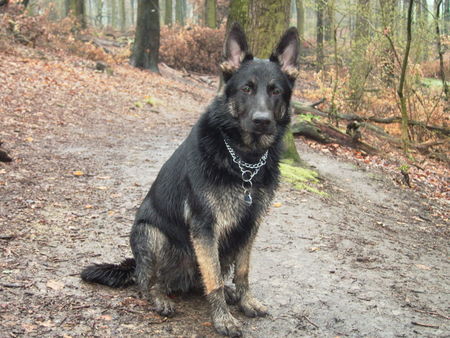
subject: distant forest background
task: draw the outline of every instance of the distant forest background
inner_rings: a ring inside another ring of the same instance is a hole
[[[244,27],[255,55],[266,58],[273,43],[288,26],[297,26],[301,40],[300,75],[296,93],[310,102],[305,106],[293,104],[306,120],[307,128],[313,128],[312,137],[321,138],[320,132],[327,132],[316,122],[325,116],[338,127],[341,120],[354,125],[356,129],[346,131],[357,140],[360,136],[359,126],[369,128],[386,142],[397,144],[399,139],[403,150],[414,149],[430,154],[442,160],[448,161],[450,110],[449,106],[450,36],[450,0],[199,0],[0,0],[0,4],[15,4],[23,8],[26,19],[9,21],[3,29],[9,29],[17,39],[33,45],[44,44],[56,36],[72,35],[64,47],[94,60],[108,63],[129,62],[135,66],[157,71],[159,61],[176,70],[200,74],[218,74],[218,65],[221,59],[222,43],[229,23],[236,20]],[[47,26],[47,22],[59,22],[58,26]]]

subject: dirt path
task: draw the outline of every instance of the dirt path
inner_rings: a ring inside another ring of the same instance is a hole
[[[21,77],[49,65],[49,60],[23,65],[19,73],[0,74],[0,83],[12,92],[2,91],[0,98],[4,103],[14,94],[28,95],[30,104],[11,104],[3,111],[0,138],[8,145],[17,161],[0,169],[0,336],[215,336],[205,300],[199,295],[178,296],[174,299],[179,311],[174,318],[166,319],[153,314],[146,303],[136,298],[136,289],[115,290],[83,284],[77,276],[81,268],[90,262],[116,262],[130,255],[127,238],[135,211],[161,166],[185,136],[214,91],[156,77],[125,68],[118,69],[113,77],[92,72],[87,66],[73,62],[69,69],[61,69],[61,74],[73,72],[65,92],[60,93],[61,85],[36,80],[35,85],[17,93]],[[293,190],[284,182],[258,236],[252,262],[251,280],[254,293],[270,307],[270,317],[261,319],[246,319],[233,308],[233,313],[244,322],[244,331],[247,337],[376,336],[449,336],[450,294],[447,226],[430,214],[428,202],[396,187],[381,172],[372,172],[314,151],[299,142],[302,157],[317,168],[324,179],[323,187],[328,197]],[[156,97],[161,103],[155,107],[133,108],[146,94]]]

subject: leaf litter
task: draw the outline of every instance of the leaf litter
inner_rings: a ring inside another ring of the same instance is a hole
[[[152,312],[149,302],[137,298],[136,288],[116,290],[83,284],[77,276],[82,267],[93,262],[117,262],[130,255],[127,239],[135,211],[161,166],[186,135],[216,91],[215,86],[184,78],[172,70],[169,76],[152,74],[120,63],[112,65],[113,73],[96,72],[94,62],[64,52],[13,46],[1,54],[0,82],[1,122],[0,138],[15,159],[13,163],[0,166],[0,335],[79,336],[85,335],[128,336],[156,335],[167,336],[214,335],[206,302],[200,295],[173,295],[179,312],[173,319],[162,318]],[[446,169],[433,162],[412,170],[413,188],[409,189],[394,180],[399,165],[380,157],[366,157],[342,147],[325,147],[306,140],[297,140],[303,158],[319,171],[326,196],[293,189],[288,182],[281,185],[275,201],[261,227],[252,261],[251,282],[255,295],[270,307],[271,317],[262,319],[245,319],[233,306],[232,311],[245,325],[245,332],[249,337],[330,335],[377,336],[381,330],[389,335],[444,335],[449,332],[448,308],[441,298],[450,291],[445,276],[449,275],[448,247],[448,186]],[[306,312],[309,325],[299,324]]]

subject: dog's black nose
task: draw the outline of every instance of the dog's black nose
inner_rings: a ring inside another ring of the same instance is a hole
[[[271,114],[267,112],[255,112],[252,117],[252,121],[256,129],[263,131],[267,129],[268,129],[271,124],[272,121]]]

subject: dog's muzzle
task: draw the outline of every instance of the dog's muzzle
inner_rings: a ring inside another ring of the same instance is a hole
[[[253,132],[257,133],[258,134],[270,134],[274,133],[275,129],[275,124],[274,117],[272,113],[267,111],[267,112],[258,111],[252,114],[252,126]]]

